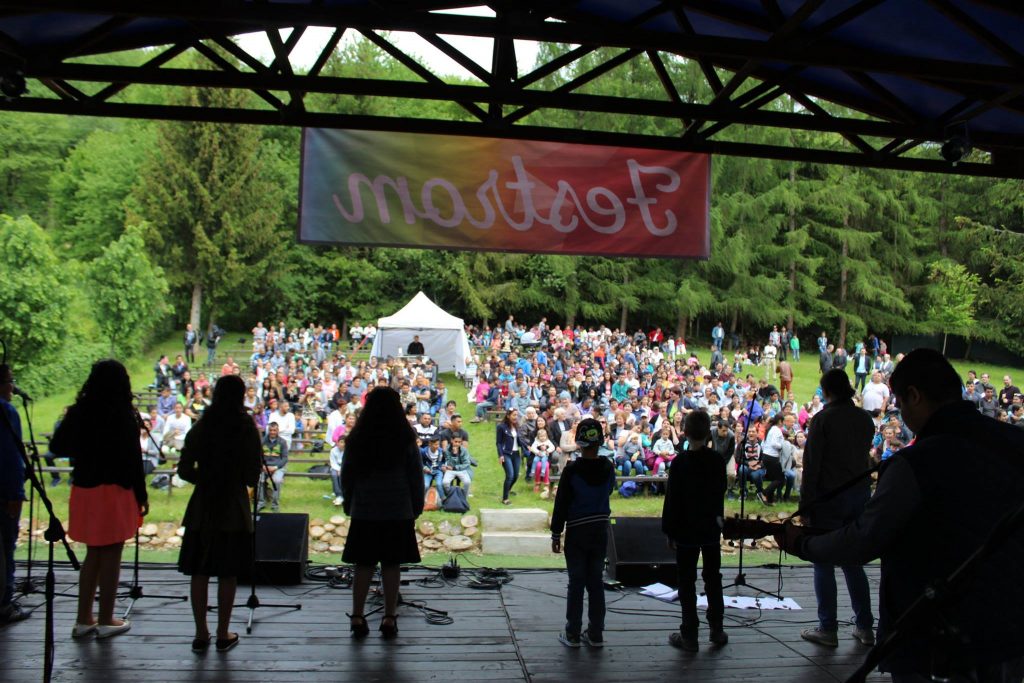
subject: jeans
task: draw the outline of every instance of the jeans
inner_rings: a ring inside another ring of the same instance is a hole
[[[432,470],[431,472],[423,474],[425,492],[430,486],[432,482],[435,487],[440,500],[444,498],[443,481],[443,473],[439,470]]]
[[[861,513],[870,496],[870,489],[865,486],[849,490],[815,508],[810,518],[811,526],[826,529],[837,529],[856,519]],[[814,586],[818,605],[817,612],[820,629],[835,632],[838,626],[837,609],[837,588],[834,571],[835,565],[814,562]],[[862,566],[858,565],[841,566],[844,574],[855,617],[855,624],[858,629],[870,629],[875,622],[871,609],[871,596],[868,581]]]
[[[264,505],[265,501],[266,489],[271,488],[271,506],[275,508],[279,507],[281,490],[285,475],[285,469],[278,469],[270,475],[270,481],[268,481],[267,476],[265,472],[261,472],[259,486],[258,484],[259,503]],[[274,486],[271,487],[271,481]]]
[[[186,362],[190,364],[195,364],[194,345],[184,345],[184,354]]]
[[[207,347],[208,356],[207,359],[206,364],[211,366],[215,362],[216,354],[216,347]]]
[[[330,473],[333,493],[335,497],[339,498],[343,497],[341,482],[341,472],[332,469]]]
[[[615,464],[619,469],[622,476],[631,476],[631,472],[638,476],[646,474],[647,470],[646,465],[641,456],[635,461],[631,462],[628,458],[616,458]]]
[[[696,639],[698,627],[696,583],[698,555],[703,555],[703,562],[702,576],[708,601],[707,618],[709,624],[715,631],[722,628],[724,616],[724,603],[721,570],[721,552],[718,543],[699,546],[677,546],[676,554],[679,583],[679,597],[682,613],[680,633],[684,638]]]
[[[449,470],[443,473],[442,485],[446,490],[451,486],[456,479],[460,481],[467,497],[469,494],[472,478],[471,474],[469,470]]]
[[[748,482],[754,484],[755,490],[758,494],[763,494],[763,482],[765,478],[766,472],[764,468],[756,470],[751,470],[745,465],[741,465],[738,472],[738,477],[741,481],[744,479]]]
[[[799,348],[795,348],[797,349],[792,349],[793,360],[795,361],[799,361],[800,359],[800,352]]]
[[[580,635],[582,628],[584,590],[588,597],[588,629],[590,633],[598,636],[604,633],[605,603],[603,576],[608,538],[608,523],[602,522],[581,525],[566,530],[564,550],[569,579],[568,584],[565,631],[569,635]]]
[[[531,481],[533,476],[533,464],[535,459],[535,455],[525,448],[521,448],[521,463],[525,464],[525,469],[524,479],[527,481]]]
[[[486,401],[482,401],[477,404],[475,413],[476,419],[482,419],[486,417],[487,410],[495,405],[493,402]]]
[[[504,456],[503,468],[505,473],[505,477],[503,485],[503,491],[502,500],[508,500],[513,486],[518,479],[521,462],[521,457],[519,453],[515,453]]]
[[[867,373],[859,373],[855,372],[855,382],[854,386],[855,390],[863,392],[866,384]]]
[[[2,552],[0,552],[0,588],[0,606],[5,606],[12,603],[15,585],[14,577],[15,573],[15,561],[14,557],[16,542],[18,537],[19,519],[11,519],[4,509],[4,514],[0,514],[0,543],[2,543]]]

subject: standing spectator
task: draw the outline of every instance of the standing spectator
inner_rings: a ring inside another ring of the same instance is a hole
[[[678,457],[670,470],[662,517],[662,529],[668,539],[669,547],[676,552],[679,581],[679,598],[682,611],[682,619],[679,631],[670,635],[669,644],[689,652],[698,651],[697,634],[698,628],[696,582],[697,559],[703,555],[703,578],[708,602],[707,617],[710,628],[710,642],[721,647],[729,641],[724,629],[724,603],[721,571],[720,532],[724,516],[724,498],[727,480],[725,466],[721,454],[705,446],[710,436],[710,418],[704,411],[692,411],[684,419],[684,434],[687,440],[686,450]]]
[[[415,519],[423,512],[424,492],[421,460],[413,430],[406,420],[397,393],[386,387],[377,387],[367,394],[363,410],[347,439],[346,452],[342,468],[342,482],[344,489],[344,511],[352,520],[342,560],[356,566],[352,590],[352,609],[350,625],[353,637],[366,637],[369,629],[364,613],[365,601],[377,563],[381,566],[381,582],[384,594],[384,616],[379,628],[384,638],[394,638],[398,635],[397,618],[401,563],[420,563],[414,527]]]
[[[854,370],[855,380],[854,387],[855,391],[864,391],[867,376],[872,372],[872,360],[868,354],[868,349],[862,345],[854,362]]]
[[[187,323],[183,341],[184,343],[184,351],[185,359],[189,363],[195,363],[194,349],[198,341],[198,336],[191,323]]]
[[[1020,389],[1013,384],[1012,379],[1009,375],[1003,377],[1004,388],[999,391],[999,403],[1001,407],[1008,410],[1012,404],[1014,396],[1021,393]]]
[[[845,374],[847,363],[849,359],[848,353],[843,346],[840,346],[834,351],[832,368],[842,370]]]
[[[718,350],[722,352],[725,333],[722,322],[720,320],[713,329],[711,334],[713,346]],[[673,351],[675,345],[673,343]]]
[[[777,367],[776,359],[777,357],[777,346],[770,343],[763,347],[763,363],[765,367],[765,378],[770,381],[774,381]]]
[[[0,364],[0,405],[6,425],[0,425],[0,541],[3,545],[0,549],[0,624],[12,623],[28,618],[31,613],[22,609],[14,599],[15,552],[22,504],[25,499],[24,487],[25,477],[24,461],[19,445],[22,440],[22,432],[19,414],[11,403],[15,384],[11,368],[6,364]]]
[[[794,362],[798,362],[800,359],[800,341],[796,331],[792,330],[790,338],[789,345]]]
[[[872,380],[864,389],[862,393],[862,408],[875,418],[880,417],[884,412],[890,398],[890,392],[889,388],[882,380],[882,376],[881,372],[876,372],[872,374]]]
[[[817,341],[819,352],[824,352],[828,347],[828,341],[827,336],[825,331],[822,331]]]
[[[502,504],[511,505],[510,495],[516,495],[512,488],[518,478],[521,460],[521,455],[518,440],[518,423],[519,413],[514,409],[509,409],[503,419],[496,427],[496,445],[499,461],[503,468],[505,474],[503,486]]]
[[[594,647],[604,647],[605,608],[603,578],[610,511],[609,498],[615,484],[615,472],[609,459],[598,457],[598,450],[603,440],[603,431],[596,420],[588,418],[578,424],[574,438],[576,444],[582,451],[582,457],[567,465],[561,478],[551,518],[552,552],[561,552],[561,535],[564,527],[566,533],[565,552],[569,581],[567,596],[565,629],[559,634],[559,640],[568,647],[579,648],[582,642]],[[582,619],[584,590],[588,597],[588,629],[582,631]]]
[[[792,400],[795,398],[792,388],[792,384],[794,376],[792,366],[787,360],[783,359],[778,366],[781,397],[785,400]]]
[[[819,529],[837,529],[857,519],[871,495],[869,478],[865,478],[857,485],[828,500],[814,504],[820,496],[864,472],[869,466],[869,454],[875,427],[868,413],[853,404],[854,391],[845,372],[835,368],[823,376],[820,384],[826,403],[824,409],[811,420],[804,457],[804,474],[800,493],[802,507],[809,509],[808,524]],[[814,584],[818,607],[818,627],[804,630],[800,635],[806,640],[830,647],[838,647],[837,592],[833,564],[818,561],[814,565]],[[873,621],[869,587],[862,565],[850,563],[842,566],[855,616],[854,637],[866,646],[874,644]]]
[[[224,330],[215,324],[210,327],[206,340],[206,345],[208,355],[206,363],[207,367],[213,367],[215,363],[217,347],[224,334]],[[231,362],[230,357],[228,362]],[[222,373],[223,374],[231,374],[229,373]]]
[[[94,632],[99,639],[129,631],[130,622],[115,618],[113,614],[124,542],[133,536],[139,525],[140,517],[147,514],[149,508],[140,448],[137,413],[133,405],[130,379],[123,365],[113,360],[103,360],[95,364],[60,427],[51,439],[51,449],[56,455],[72,458],[73,466],[68,535],[75,541],[86,544],[87,552],[81,568],[77,619],[71,635],[77,638]],[[99,591],[99,619],[94,617],[93,607],[98,587]],[[101,424],[104,438],[97,438],[96,429]]]
[[[185,529],[178,561],[179,571],[190,577],[191,604],[196,628],[192,648],[193,652],[204,652],[210,647],[211,636],[207,622],[209,579],[214,576],[218,577],[216,648],[219,652],[229,650],[238,643],[239,635],[228,631],[239,573],[249,569],[252,561],[253,527],[247,487],[257,486],[260,469],[260,436],[243,406],[245,384],[239,377],[227,376],[218,380],[214,389],[213,399],[204,416],[188,434],[178,469],[179,477],[195,484],[182,522]]]
[[[829,344],[826,348],[821,350],[819,354],[819,372],[823,375],[833,368],[833,346]]]

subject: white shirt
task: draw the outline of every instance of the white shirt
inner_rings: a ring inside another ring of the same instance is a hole
[[[887,385],[881,382],[871,382],[865,388],[862,393],[862,408],[866,411],[870,412],[884,408],[888,401],[890,396],[890,391]]]
[[[191,426],[192,422],[191,417],[182,414],[179,418],[172,414],[165,418],[162,441],[176,448],[180,448],[183,444],[184,439]],[[177,429],[177,434],[174,433]]]
[[[296,428],[295,416],[292,412],[282,415],[279,411],[275,411],[268,419],[268,425],[271,423],[277,423],[280,436],[286,443],[291,450],[291,440]]]

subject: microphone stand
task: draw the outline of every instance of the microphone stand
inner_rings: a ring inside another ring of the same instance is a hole
[[[130,601],[121,618],[128,619],[137,601],[145,597],[168,600],[181,601],[188,601],[188,595],[146,595],[139,580],[139,529],[136,527],[133,566],[133,578],[127,594],[122,594],[117,597],[128,598]],[[149,440],[159,451],[159,447],[150,431],[142,421],[137,410],[133,408],[132,411],[141,429],[145,431]]]
[[[17,584],[16,591],[22,596],[43,592],[36,585],[32,577],[35,522],[35,487],[29,487],[29,532],[27,542],[27,559],[25,577]],[[35,442],[32,424],[27,404],[24,409],[29,433],[29,442],[32,448],[31,461],[34,465],[36,474],[40,481],[44,478],[37,445]]]
[[[301,604],[269,604],[261,603],[256,592],[257,575],[256,564],[256,553],[257,549],[256,536],[256,531],[259,520],[259,512],[258,503],[265,481],[270,482],[273,491],[277,492],[277,486],[273,480],[263,452],[261,447],[260,454],[261,470],[261,481],[265,476],[266,480],[257,483],[257,489],[254,493],[252,501],[252,510],[253,532],[251,541],[250,594],[246,603],[234,606],[248,608],[248,616],[246,626],[246,633],[251,635],[254,625],[255,610],[261,607],[266,607],[299,610],[303,609]]]
[[[763,594],[782,600],[781,594],[760,588],[751,584],[747,581],[743,563],[744,551],[744,540],[740,538],[737,574],[733,582],[723,586],[723,590],[730,588],[746,587]],[[740,518],[745,520],[745,509],[747,474],[748,468],[745,457],[744,462],[740,469]],[[745,425],[743,441],[738,451],[745,456],[745,450],[749,440],[749,433],[755,399],[751,399],[747,409],[747,421]]]
[[[14,441],[25,465],[27,478],[39,497],[49,516],[49,522],[44,537],[48,543],[47,571],[45,581],[45,620],[43,678],[44,683],[49,683],[52,677],[55,652],[54,633],[54,619],[53,604],[55,596],[54,545],[58,542],[62,543],[71,564],[75,571],[80,571],[80,564],[67,540],[64,527],[54,512],[52,504],[40,480],[36,475],[23,442],[18,436],[10,419],[5,411],[0,411],[6,428]],[[27,400],[22,396],[30,437],[32,433],[31,421],[28,415]]]

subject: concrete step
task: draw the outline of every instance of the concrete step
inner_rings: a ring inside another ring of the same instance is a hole
[[[482,552],[486,554],[498,554],[544,556],[551,554],[551,533],[513,531],[501,531],[493,532],[483,531],[482,536]]]
[[[548,514],[544,509],[528,508],[504,508],[500,509],[482,509],[480,513],[483,530],[491,532],[544,532],[549,529]]]

